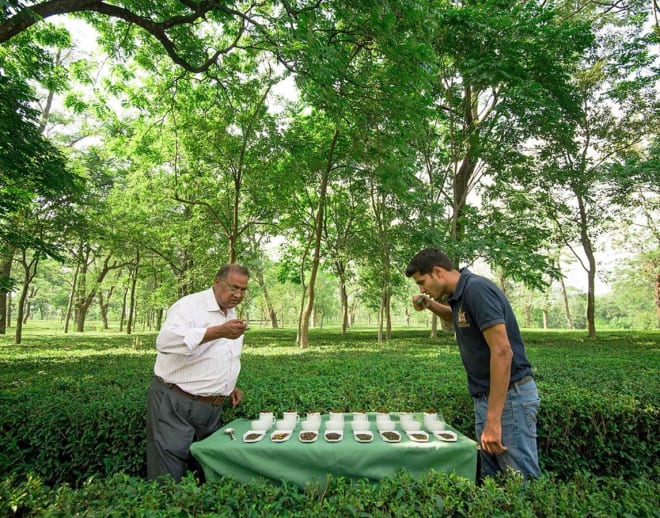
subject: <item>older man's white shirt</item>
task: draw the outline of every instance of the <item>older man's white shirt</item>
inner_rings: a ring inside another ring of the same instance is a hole
[[[219,325],[236,318],[235,309],[228,309],[226,317],[220,310],[212,289],[207,290],[182,297],[168,309],[167,315],[156,342],[158,352],[154,369],[154,373],[168,383],[174,383],[189,393],[202,396],[217,395],[229,395],[235,387],[241,366],[240,361],[244,336],[234,339],[221,338],[200,344],[208,327]]]

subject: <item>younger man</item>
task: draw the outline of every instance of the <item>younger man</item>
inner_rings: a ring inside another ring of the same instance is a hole
[[[465,267],[457,272],[448,256],[433,247],[419,252],[410,262],[405,275],[414,279],[423,295],[413,297],[413,304],[416,310],[428,309],[443,319],[453,323],[468,381],[468,389],[474,401],[476,437],[481,446],[481,476],[491,476],[509,467],[521,473],[527,478],[540,476],[536,438],[537,413],[540,403],[537,388],[532,375],[532,371],[514,313],[506,297],[492,281],[471,273]],[[436,302],[444,295],[449,296],[449,306]]]

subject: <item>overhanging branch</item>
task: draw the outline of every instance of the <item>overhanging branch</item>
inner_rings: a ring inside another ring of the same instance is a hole
[[[57,15],[85,12],[95,12],[131,23],[140,27],[156,38],[162,45],[172,60],[186,70],[193,73],[199,73],[207,71],[218,59],[221,55],[226,54],[236,47],[245,32],[250,17],[248,13],[255,5],[248,6],[246,13],[227,8],[224,2],[212,0],[198,2],[184,1],[180,2],[191,11],[187,14],[174,16],[158,22],[137,14],[123,7],[109,4],[101,0],[52,0],[33,5],[20,11],[0,24],[0,44],[5,42],[24,31],[41,20]],[[225,47],[216,51],[200,64],[189,63],[176,49],[176,43],[168,36],[167,31],[174,27],[194,24],[197,20],[205,19],[206,15],[213,11],[217,11],[232,15],[241,20],[241,25],[236,35],[231,43]]]

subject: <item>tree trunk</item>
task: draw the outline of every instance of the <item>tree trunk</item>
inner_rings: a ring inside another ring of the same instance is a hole
[[[162,308],[158,308],[156,311],[156,329],[160,329],[162,325],[162,322],[164,310]]]
[[[345,336],[349,327],[349,318],[348,297],[346,285],[345,270],[345,266],[339,262],[337,262],[336,267],[339,279],[339,287],[342,319],[341,330],[341,335]]]
[[[28,321],[32,315],[31,306],[30,301],[37,295],[39,290],[34,288],[35,287],[30,287],[28,295],[25,301],[25,309],[23,319],[23,324],[27,324]]]
[[[296,343],[301,344],[302,339],[303,327],[303,317],[304,313],[307,294],[307,288],[305,283],[302,287],[301,299],[301,303],[298,318],[298,327],[297,332]]]
[[[453,178],[452,186],[453,188],[453,206],[451,222],[451,238],[457,242],[462,242],[463,231],[461,222],[464,207],[465,207],[471,181],[473,177],[478,163],[477,159],[473,158],[473,151],[472,146],[468,143],[460,166]],[[463,126],[463,133],[466,135],[472,135],[475,140],[478,136],[475,123],[478,119],[477,103],[478,97],[473,90],[471,86],[465,86],[465,98]],[[457,260],[453,263],[458,267],[459,262]]]
[[[505,296],[506,298],[507,294],[507,289],[506,278],[504,272],[500,270],[500,272],[498,276],[498,279],[500,286],[499,286],[502,292]]]
[[[24,305],[27,298],[27,289],[26,282],[24,282],[19,298],[17,310],[17,319],[15,333],[15,344],[17,345],[21,344],[22,340],[23,317],[24,309]]]
[[[357,302],[353,302],[350,307],[349,309],[348,316],[348,326],[352,328],[355,324],[357,307]]]
[[[348,302],[348,298],[347,291],[345,285],[340,286],[340,295],[342,307],[341,308],[342,314],[341,335],[345,336],[350,326],[349,313]]]
[[[389,291],[389,285],[386,289],[385,298],[385,309],[386,331],[386,339],[387,341],[391,340],[392,332],[391,304],[391,294]]]
[[[128,316],[128,321],[126,331],[128,335],[132,334],[136,312],[135,301],[136,286],[138,277],[139,261],[139,251],[137,254],[135,266],[134,268],[128,268],[131,273],[130,302]]]
[[[240,196],[241,186],[241,173],[239,169],[234,179],[234,191],[232,213],[232,225],[228,235],[229,247],[229,263],[233,265],[236,261],[237,253],[237,245],[239,237],[238,234]]]
[[[274,310],[273,306],[267,286],[263,275],[263,271],[258,267],[255,271],[255,277],[263,293],[264,299],[266,306],[268,316],[271,322],[271,327],[276,330],[279,326],[276,313]]]
[[[72,286],[69,297],[66,313],[64,320],[64,332],[66,335],[69,331],[69,322],[70,322],[74,305],[74,300],[78,279],[79,272],[80,268],[80,264],[78,263],[75,268],[72,282]]]
[[[574,324],[571,316],[569,303],[568,296],[563,274],[561,274],[559,278],[564,306],[567,325],[569,329],[574,329]],[[558,262],[558,268],[561,270]]]
[[[38,255],[33,256],[31,261],[27,262],[26,250],[21,250],[22,256],[21,261],[24,271],[24,276],[23,285],[19,299],[17,309],[18,310],[15,337],[15,344],[20,344],[22,340],[22,332],[25,306],[28,296],[30,285],[36,274],[39,260]]]
[[[593,256],[589,258],[590,268],[588,274],[588,283],[587,306],[587,319],[589,336],[592,338],[596,338],[595,315],[595,260]]]
[[[104,330],[108,330],[109,328],[107,314],[107,306],[104,300],[103,291],[99,290],[98,296],[99,308],[102,322],[102,326]]]
[[[6,330],[10,321],[8,318],[8,313],[9,307],[8,303],[9,299],[9,291],[0,290],[0,335],[6,334]],[[11,271],[14,258],[15,248],[8,246],[6,254],[3,254],[2,259],[0,262],[0,279],[9,279],[11,276]]]
[[[587,270],[588,280],[587,307],[587,322],[589,335],[592,339],[596,337],[595,316],[595,286],[596,262],[593,250],[593,245],[588,234],[588,224],[585,206],[582,197],[576,193],[580,215],[580,240],[588,262],[588,266]]]
[[[120,266],[117,263],[109,264],[112,254],[109,254],[105,259],[101,268],[93,284],[87,294],[86,281],[87,262],[83,263],[84,270],[80,276],[80,281],[78,286],[75,312],[76,332],[83,332],[87,312],[99,289],[105,277],[111,270]]]
[[[11,328],[12,310],[12,298],[13,298],[11,293],[7,293],[7,326]]]
[[[75,289],[74,308],[74,313],[73,315],[75,331],[79,332],[83,332],[84,326],[85,315],[87,308],[91,302],[87,303],[87,307],[85,307],[86,303],[86,299],[85,295],[86,289],[86,282],[88,266],[86,258],[80,265],[80,268],[78,276],[78,283]]]
[[[125,320],[126,320],[126,312],[127,300],[129,288],[127,286],[124,290],[122,302],[122,308],[120,318],[120,327],[119,329],[120,333],[123,332]]]
[[[315,234],[313,256],[308,287],[308,296],[307,305],[303,313],[302,318],[300,345],[303,349],[309,347],[309,324],[312,311],[314,307],[315,287],[315,283],[318,272],[320,261],[320,252],[323,229],[324,212],[328,186],[334,158],[334,154],[339,134],[339,130],[337,127],[334,132],[328,155],[327,163],[322,175],[319,190],[319,202],[315,219],[315,225],[314,232]]]
[[[384,295],[385,294],[381,293],[381,299],[378,312],[377,327],[377,343],[381,345],[384,341]]]
[[[548,317],[548,310],[547,308],[543,308],[542,312],[543,318],[543,329],[547,329],[549,328]]]
[[[655,298],[657,318],[657,327],[660,328],[660,271],[656,273],[655,284]]]
[[[75,318],[74,317],[75,325],[75,331],[80,333],[84,333],[84,326],[86,318],[86,314],[93,299],[88,302],[85,298],[84,301],[76,307]]]
[[[299,312],[297,322],[297,330],[296,343],[299,344],[301,343],[303,315],[307,293],[307,285],[305,279],[305,273],[304,271],[305,267],[306,259],[309,249],[309,245],[306,245],[303,255],[301,259],[300,269],[299,273],[302,291],[301,292],[301,300]]]

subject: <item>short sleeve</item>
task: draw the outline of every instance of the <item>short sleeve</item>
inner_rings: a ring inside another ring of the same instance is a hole
[[[505,308],[502,300],[504,295],[501,292],[493,283],[481,278],[474,278],[466,288],[464,296],[474,321],[478,328],[482,331],[496,324],[506,323],[505,314]]]

